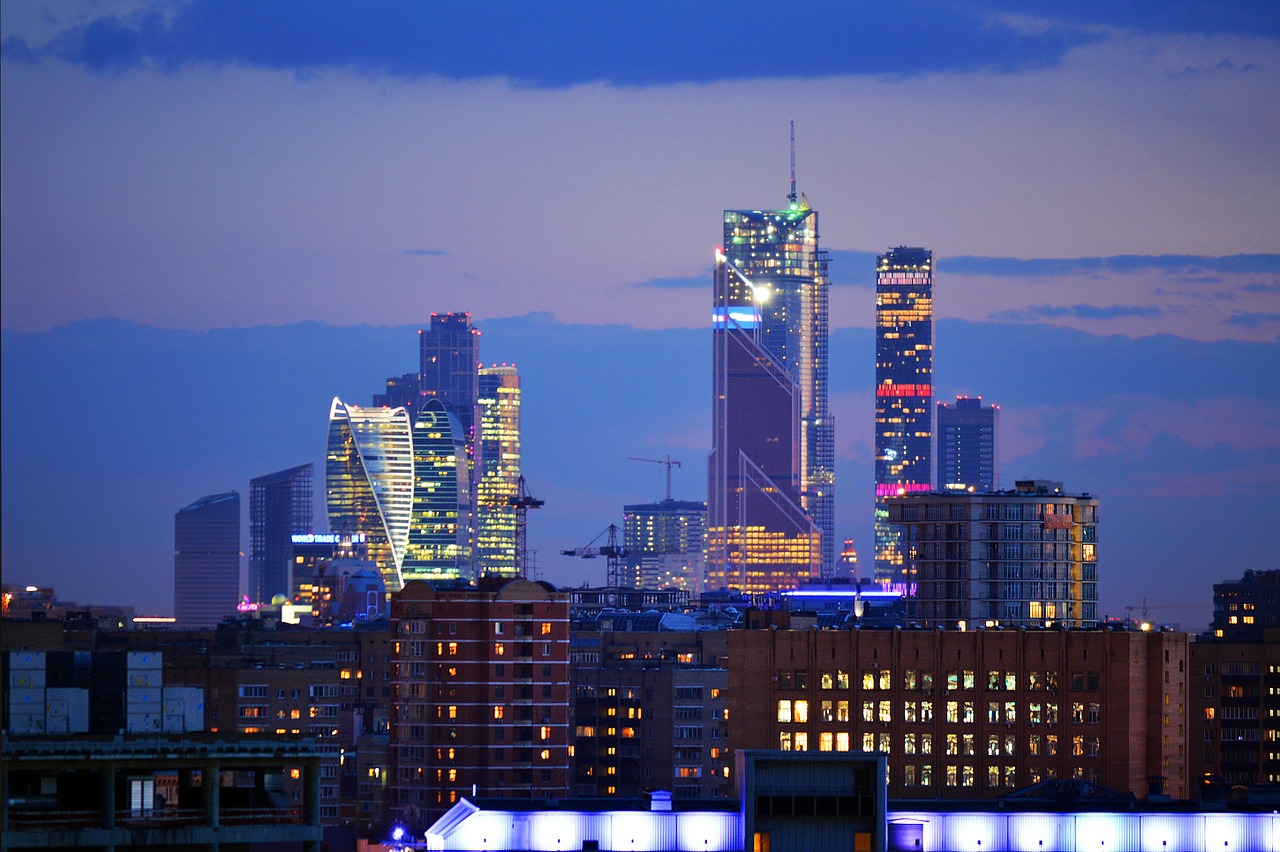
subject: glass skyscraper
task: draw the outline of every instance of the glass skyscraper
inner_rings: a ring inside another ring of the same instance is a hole
[[[877,258],[876,301],[875,491],[875,578],[882,583],[910,581],[900,532],[889,524],[886,497],[931,491],[932,464],[933,274],[933,252],[922,248],[896,247]]]
[[[821,533],[818,561],[806,575],[831,576],[835,566],[834,503],[834,422],[828,406],[828,297],[827,254],[819,249],[818,214],[803,195],[796,196],[794,187],[785,210],[730,210],[724,212],[723,253],[728,263],[749,282],[753,306],[758,310],[757,342],[777,367],[785,371],[793,381],[797,407],[795,477],[800,504]]]
[[[378,566],[388,592],[400,591],[403,584],[401,569],[407,546],[414,488],[414,458],[409,416],[403,408],[367,408],[346,404],[335,396],[330,408],[326,466],[326,499],[330,530],[348,538],[364,533],[369,558]]]
[[[476,559],[479,573],[515,577],[518,572],[516,561],[516,515],[510,501],[516,497],[521,468],[521,392],[519,375],[514,365],[495,365],[479,369],[479,394],[481,461],[476,489],[477,503]]]
[[[678,588],[695,594],[701,589],[705,562],[707,505],[701,502],[676,500],[668,498],[656,503],[624,505],[623,543],[628,576],[621,585],[644,589]]]
[[[292,598],[291,566],[292,560],[292,535],[313,532],[312,486],[313,463],[303,465],[258,477],[250,481],[250,553],[248,594],[254,602],[269,603],[277,593]]]
[[[462,430],[457,418],[448,412],[439,398],[428,398],[419,411],[412,430],[413,464],[412,484],[412,503],[407,546],[401,568],[403,582],[414,580],[447,580],[470,579],[470,547],[465,522],[470,512],[470,492]]]
[[[937,482],[941,490],[956,491],[990,492],[998,489],[998,406],[984,406],[980,397],[974,398],[959,396],[953,406],[942,402],[937,403]]]
[[[422,404],[432,398],[439,399],[446,411],[457,419],[461,427],[471,489],[467,506],[474,508],[477,504],[476,488],[482,463],[479,430],[479,349],[480,331],[472,326],[470,313],[432,313],[429,329],[419,331],[420,364],[418,389]],[[474,550],[476,531],[476,519],[473,512],[466,520],[469,545]]]
[[[792,370],[764,344],[766,327],[761,305],[782,288],[749,279],[724,252],[717,252],[714,276],[713,341],[713,439],[709,460],[707,538],[707,588],[736,588],[749,593],[793,588],[814,575],[821,561],[819,529],[801,503],[800,448],[801,386]],[[787,312],[773,305],[775,319]]]
[[[178,511],[175,516],[174,537],[174,611],[177,626],[184,628],[213,628],[226,617],[235,614],[239,598],[240,578],[240,495],[235,491],[204,497]]]

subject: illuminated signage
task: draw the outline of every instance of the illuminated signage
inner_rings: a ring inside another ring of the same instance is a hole
[[[324,544],[337,545],[350,542],[356,544],[364,543],[366,538],[365,533],[357,533],[347,539],[340,535],[331,533],[325,534],[316,534],[293,534],[290,541],[294,544]]]
[[[1070,529],[1073,523],[1073,519],[1071,515],[1067,514],[1047,514],[1044,518],[1044,525],[1046,529]]]
[[[760,323],[759,312],[752,306],[733,306],[731,307],[715,307],[713,314],[713,328],[720,328],[725,327],[731,323],[734,327],[745,329],[755,329]]]

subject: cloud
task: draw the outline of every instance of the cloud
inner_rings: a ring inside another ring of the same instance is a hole
[[[691,4],[669,0],[634,4],[528,3],[517,0],[484,3],[352,2],[348,0],[195,0],[176,9],[154,3],[126,16],[103,16],[65,27],[44,45],[33,44],[23,35],[11,35],[3,45],[4,58],[29,62],[51,56],[101,73],[149,67],[171,71],[195,65],[239,65],[309,72],[339,68],[404,77],[439,76],[456,79],[504,76],[531,86],[556,88],[596,82],[635,86],[728,80],[849,75],[899,75],[986,70],[1004,72],[1058,65],[1069,48],[1101,39],[1097,34],[1065,26],[1018,27],[962,5],[913,0],[882,6],[826,0],[800,14],[781,14],[773,3],[716,0]],[[903,35],[909,35],[912,49],[902,50]]]
[[[1265,274],[1280,273],[1280,254],[1240,254],[1224,256],[1170,255],[1126,255],[1053,259],[1026,259],[1003,257],[960,256],[939,258],[938,271],[951,275],[1011,276],[1032,278],[1076,274],[1129,273],[1141,271],[1154,271],[1171,274],[1215,272],[1226,273]]]
[[[1091,320],[1105,320],[1130,317],[1140,317],[1153,318],[1163,316],[1163,311],[1155,306],[1126,306],[1122,305],[1100,306],[1077,304],[1070,306],[1055,306],[1047,305],[1031,306],[1025,309],[1000,312],[992,316],[993,320],[1024,321],[1046,318],[1057,318],[1066,317]]]
[[[1280,18],[1274,4],[1249,0],[1128,0],[1118,3],[1108,0],[986,0],[981,4],[988,10],[1032,16],[1068,25],[1116,27],[1148,33],[1212,34],[1231,34],[1261,37],[1280,38]]]
[[[1280,292],[1280,281],[1271,281],[1269,282],[1252,282],[1244,286],[1242,289],[1248,292],[1265,293],[1273,293]]]
[[[447,252],[443,250],[433,249],[407,249],[401,253],[405,255],[418,256],[443,256],[447,254]]]
[[[678,277],[669,277],[655,278],[637,282],[630,286],[636,287],[664,289],[692,289],[709,290],[711,285],[710,274],[705,275]]]
[[[1280,323],[1280,313],[1272,312],[1244,312],[1234,314],[1225,320],[1226,324],[1250,328],[1265,325]]]
[[[1198,76],[1210,74],[1243,74],[1259,70],[1257,64],[1250,62],[1238,67],[1231,59],[1225,59],[1211,66],[1199,66],[1187,65],[1181,72],[1173,72],[1171,76]]]

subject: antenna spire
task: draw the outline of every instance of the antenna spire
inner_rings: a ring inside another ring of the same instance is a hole
[[[789,201],[794,205],[797,201],[796,182],[795,138],[794,120],[790,120],[790,170],[791,168],[790,192],[788,196]]]

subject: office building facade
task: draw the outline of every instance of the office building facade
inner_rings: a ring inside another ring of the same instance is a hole
[[[705,562],[707,504],[702,502],[665,499],[656,503],[624,505],[623,541],[627,574],[623,585],[646,589],[678,588],[694,593],[701,592]]]
[[[989,492],[998,490],[998,430],[999,406],[983,405],[981,398],[958,396],[953,406],[940,401],[937,405],[937,471],[936,480],[939,490]]]
[[[478,575],[517,576],[516,543],[516,514],[511,502],[516,497],[521,470],[521,391],[519,375],[515,366],[504,364],[481,368],[479,372],[479,395],[481,459],[476,487],[476,561]]]
[[[479,405],[480,331],[472,326],[470,313],[432,313],[429,328],[419,331],[419,349],[420,357],[419,380],[420,405],[433,398],[440,401],[446,411],[454,416],[460,424],[467,463],[467,473],[471,491],[466,504],[474,509],[477,504],[476,488],[482,466]],[[469,547],[474,548],[477,531],[475,514],[471,512],[466,519]]]
[[[877,258],[876,291],[875,506],[875,580],[886,583],[904,582],[904,555],[896,532],[888,522],[887,496],[930,492],[932,484],[933,259],[932,252],[923,248],[895,247]]]
[[[836,554],[834,531],[834,421],[829,408],[828,357],[828,256],[819,247],[818,214],[802,194],[797,197],[793,179],[787,207],[779,211],[731,210],[724,212],[722,251],[730,263],[750,285],[759,318],[758,341],[777,367],[788,374],[795,386],[797,414],[795,476],[801,505],[821,533],[819,562],[810,573],[828,577],[835,568]],[[746,424],[734,424],[729,428],[751,428]]]
[[[898,530],[905,555],[904,576],[916,586],[916,615],[925,625],[945,627],[971,627],[990,623],[1006,626],[1046,626],[1097,627],[1098,499],[1086,493],[1077,495],[1065,493],[1061,483],[1029,479],[1018,483],[1014,491],[982,494],[963,492],[916,494],[887,498],[888,522]]]
[[[750,593],[792,588],[816,574],[821,564],[821,533],[801,501],[800,466],[801,388],[792,371],[764,343],[766,330],[756,286],[725,253],[717,252],[714,275],[712,448],[709,458],[707,588],[734,588]]]
[[[252,479],[250,483],[250,551],[248,596],[256,603],[270,603],[274,596],[281,594],[292,598],[293,583],[291,578],[292,536],[313,533],[312,482],[314,464],[309,463]]]
[[[470,488],[462,429],[458,420],[447,411],[439,398],[432,397],[425,400],[412,429],[413,465],[412,503],[406,551],[401,570],[403,581],[470,579],[471,553],[466,521],[470,513]]]
[[[404,408],[412,420],[417,412],[421,401],[420,386],[420,378],[418,373],[409,373],[404,375],[387,378],[384,393],[373,395],[373,407]]]
[[[179,627],[215,627],[222,619],[236,613],[240,587],[240,498],[237,491],[206,496],[175,513],[174,540],[174,613]]]
[[[389,592],[398,591],[403,585],[401,570],[407,547],[414,490],[414,458],[409,416],[403,408],[365,408],[344,403],[335,397],[331,403],[326,461],[326,502],[330,528],[335,534],[350,539],[363,534],[368,558],[375,563]]]

